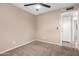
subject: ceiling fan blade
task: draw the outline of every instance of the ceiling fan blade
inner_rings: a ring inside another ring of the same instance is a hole
[[[39,4],[45,7],[49,8],[52,7],[46,4],[41,3]]]
[[[28,6],[35,5],[37,3],[34,3],[30,4],[26,4],[23,6]]]

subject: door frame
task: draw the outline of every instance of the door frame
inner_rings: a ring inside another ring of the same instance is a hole
[[[65,14],[74,13],[78,14],[78,12],[79,10],[74,10],[76,11],[70,11],[61,13],[60,20],[60,44],[62,47],[62,16]],[[78,45],[76,45],[76,48],[78,48]],[[75,37],[71,38],[74,39],[74,38]],[[77,16],[78,18],[78,15]],[[78,23],[78,22],[77,21],[77,23]]]

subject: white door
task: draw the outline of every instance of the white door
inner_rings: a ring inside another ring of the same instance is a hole
[[[66,14],[62,16],[62,41],[71,42],[72,38],[72,15],[70,14]]]

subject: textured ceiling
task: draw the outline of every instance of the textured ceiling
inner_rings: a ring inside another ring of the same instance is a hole
[[[75,3],[45,3],[51,6],[51,8],[47,8],[42,6],[39,11],[36,11],[36,9],[34,5],[33,6],[29,6],[27,7],[23,5],[27,4],[29,3],[12,3],[12,5],[13,5],[20,8],[33,14],[36,15],[42,14],[47,12],[56,10],[62,8],[72,6],[77,4]]]

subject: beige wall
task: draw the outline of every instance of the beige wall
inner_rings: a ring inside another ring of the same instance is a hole
[[[59,31],[56,29],[59,24],[60,14],[60,12],[51,12],[53,13],[42,14],[44,15],[39,15],[37,18],[37,28],[38,26],[37,31],[37,40],[39,40],[47,42],[54,44],[58,44],[59,42]]]
[[[34,35],[35,31],[35,16],[33,16],[33,15],[18,8],[8,4],[0,4],[0,52],[3,52],[4,51],[15,47],[18,46],[29,43],[30,42],[33,40],[34,40],[35,34]]]
[[[37,16],[37,40],[38,40],[51,43],[54,44],[58,44],[59,46],[60,42],[60,31],[59,33],[60,30],[55,29],[59,26],[60,29],[60,21],[61,13],[65,12],[65,8],[62,9],[61,9],[47,13]],[[79,5],[75,5],[74,7],[76,8],[73,10],[72,11],[79,9]]]

